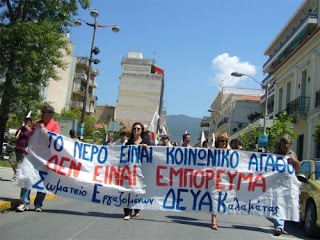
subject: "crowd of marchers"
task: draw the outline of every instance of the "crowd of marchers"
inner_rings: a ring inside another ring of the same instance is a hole
[[[16,143],[15,150],[10,157],[10,161],[14,174],[13,182],[15,179],[17,167],[22,161],[24,156],[28,154],[28,140],[33,134],[34,130],[38,127],[43,128],[51,132],[60,134],[60,124],[53,119],[54,113],[54,108],[49,105],[44,105],[41,111],[41,118],[33,122],[30,117],[25,118],[23,126],[16,131],[15,135]],[[110,132],[107,136],[107,141],[102,144],[105,145],[137,145],[141,144],[144,146],[191,147],[190,143],[191,137],[188,133],[182,134],[182,139],[180,143],[175,141],[170,142],[169,136],[165,135],[161,136],[160,142],[156,144],[153,133],[147,130],[145,131],[144,127],[141,123],[137,122],[132,125],[130,136],[127,137],[126,131],[120,132],[120,138],[116,141],[114,141],[114,135]],[[229,138],[227,134],[223,133],[216,138],[213,146],[210,146],[209,141],[203,141],[201,147],[204,148],[219,148],[229,150],[244,150],[241,142],[239,138],[234,139],[229,142]],[[300,163],[295,153],[290,149],[291,143],[291,139],[287,136],[282,136],[279,142],[278,148],[274,153],[288,156],[287,161],[295,167],[296,172],[298,172],[300,168]],[[22,212],[29,209],[30,203],[30,189],[26,188],[21,188],[21,192],[20,197],[21,203],[16,209],[17,212]],[[270,219],[274,224],[274,234],[278,236],[285,232],[284,231],[285,221],[281,219],[276,218]],[[43,204],[46,194],[42,192],[38,192],[34,201],[35,211],[41,213]],[[133,217],[139,217],[141,213],[140,209],[136,209],[124,208],[124,213],[123,220],[128,221]],[[218,230],[217,214],[213,213],[211,216],[211,223],[210,225],[213,230]],[[73,128],[70,132],[70,137],[77,141],[80,140],[76,137],[76,133]]]

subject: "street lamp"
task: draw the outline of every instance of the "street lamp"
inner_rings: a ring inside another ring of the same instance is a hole
[[[81,118],[80,133],[80,140],[84,140],[84,126],[86,110],[87,101],[89,88],[90,75],[91,67],[91,63],[97,64],[101,61],[98,59],[93,59],[93,55],[95,54],[95,55],[99,54],[100,50],[96,47],[94,46],[95,44],[95,37],[97,28],[103,28],[112,27],[112,31],[115,33],[119,32],[119,28],[116,24],[102,25],[98,24],[97,20],[96,19],[99,15],[98,11],[97,10],[93,10],[89,13],[94,19],[94,23],[89,23],[84,20],[80,19],[76,20],[75,23],[76,26],[80,26],[82,21],[83,22],[85,23],[89,26],[94,28],[91,47],[90,52],[89,62],[87,72],[87,79],[85,87],[85,92],[83,101],[83,105]]]
[[[261,86],[261,87],[266,89],[266,93],[265,108],[264,116],[263,127],[263,133],[265,136],[266,132],[266,121],[268,113],[268,101],[269,85],[269,78],[267,78],[267,83],[265,85],[257,81],[256,79],[249,75],[237,72],[234,72],[230,74],[235,77],[241,77],[246,76],[251,78],[252,79]]]
[[[209,109],[208,112],[217,112],[224,116],[225,117],[230,117],[226,115],[225,114],[218,110],[215,110]]]

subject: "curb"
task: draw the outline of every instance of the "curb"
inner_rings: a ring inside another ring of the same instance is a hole
[[[20,199],[12,199],[9,201],[4,201],[0,200],[0,212],[2,213],[11,210],[15,210],[16,208],[20,203]],[[53,199],[58,197],[57,195],[51,194],[47,194],[45,198],[45,200]],[[30,196],[30,203],[33,202],[36,196],[35,194]]]

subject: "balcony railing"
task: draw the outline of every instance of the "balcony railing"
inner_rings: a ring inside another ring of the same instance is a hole
[[[315,108],[319,106],[320,106],[320,90],[316,92],[315,101]]]
[[[286,110],[288,114],[291,114],[299,112],[305,112],[309,111],[309,109],[310,97],[303,97],[301,96],[299,97],[287,104],[287,106]]]
[[[229,122],[229,118],[227,117],[226,117],[221,121],[220,121],[217,127],[218,128],[222,125]]]

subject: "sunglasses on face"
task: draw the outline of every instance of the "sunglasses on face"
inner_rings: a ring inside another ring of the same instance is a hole
[[[41,114],[46,114],[50,112],[42,111],[41,110]]]
[[[141,130],[141,128],[135,127],[134,126],[133,130],[137,130],[137,131]]]

